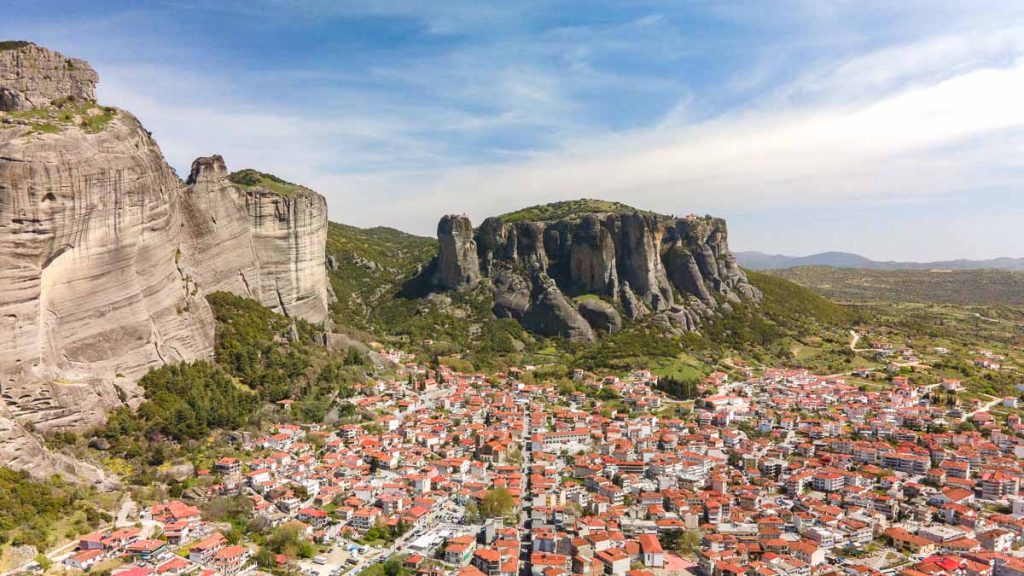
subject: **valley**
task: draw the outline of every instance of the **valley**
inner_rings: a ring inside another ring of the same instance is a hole
[[[87,63],[29,43],[0,43],[0,513],[0,574],[371,576],[664,576],[787,576],[868,575],[1011,576],[1024,572],[1024,413],[1024,295],[1015,272],[803,268],[757,272],[739,266],[724,219],[693,214],[680,217],[602,200],[580,199],[533,206],[473,222],[463,214],[438,214],[436,238],[329,222],[325,197],[305,186],[250,167],[230,172],[222,155],[196,157],[185,180],[177,177],[149,132],[129,112],[95,103],[97,75]]]

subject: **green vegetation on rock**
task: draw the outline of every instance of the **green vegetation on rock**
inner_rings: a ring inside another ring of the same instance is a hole
[[[505,214],[499,217],[504,222],[544,222],[565,219],[588,214],[629,214],[637,212],[652,214],[646,211],[642,211],[622,203],[595,199],[579,199],[552,203],[530,207]]]
[[[437,240],[408,234],[389,228],[362,229],[332,222],[329,226],[326,252],[330,263],[329,278],[337,299],[331,306],[331,314],[336,323],[358,329],[367,329],[373,321],[371,317],[378,306],[393,301],[405,284],[430,262],[437,249]]]
[[[138,416],[149,425],[149,433],[160,433],[176,440],[204,438],[212,428],[236,429],[247,425],[256,407],[258,398],[252,391],[244,388],[233,378],[217,366],[201,361],[190,364],[175,364],[162,367],[149,373],[139,383],[145,389],[146,401],[139,409]]]
[[[286,181],[274,175],[262,172],[252,169],[243,169],[229,174],[228,179],[233,183],[247,189],[263,189],[284,197],[292,196],[310,189],[303,186]]]
[[[8,123],[0,125],[0,127],[27,126],[34,132],[51,134],[58,133],[71,128],[77,128],[89,134],[95,134],[103,131],[118,114],[118,110],[112,107],[100,106],[92,102],[83,102],[68,99],[54,102],[52,106],[29,110],[5,112],[0,114]]]
[[[25,47],[32,45],[32,43],[27,41],[19,40],[9,40],[5,41],[0,41],[0,51],[11,50],[19,49]]]
[[[205,449],[205,440],[218,430],[251,429],[259,425],[263,406],[284,399],[295,400],[291,417],[306,421],[322,421],[336,400],[350,396],[365,377],[362,354],[352,348],[346,353],[332,351],[317,343],[323,337],[318,329],[301,320],[293,321],[262,306],[255,301],[227,293],[216,292],[208,296],[216,321],[215,362],[167,365],[151,372],[140,380],[146,399],[136,412],[124,407],[111,411],[105,427],[95,433],[109,444],[108,456],[123,460],[122,471],[132,483],[147,484],[165,463],[184,458],[193,459]],[[64,448],[83,450],[84,439],[77,437],[63,438]]]
[[[258,391],[264,400],[274,402],[290,397],[292,385],[310,368],[309,349],[317,333],[316,329],[301,319],[292,320],[273,312],[253,300],[224,292],[215,292],[208,297],[217,323],[215,357],[218,363],[252,389]]]

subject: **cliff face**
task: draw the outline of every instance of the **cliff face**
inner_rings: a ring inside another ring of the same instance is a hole
[[[452,289],[473,288],[479,283],[480,275],[476,244],[473,237],[473,229],[469,219],[463,216],[446,215],[442,218],[438,225],[437,234],[440,241],[439,249],[440,253],[437,275],[437,283],[446,289]]]
[[[221,290],[248,296],[279,313],[317,323],[326,321],[328,314],[328,284],[325,270],[327,223],[327,208],[325,198],[300,186],[287,195],[278,194],[259,185],[246,186],[232,183],[222,157],[213,156],[195,160],[183,194],[182,205],[189,235],[182,247],[182,257],[196,273],[204,293]]]
[[[491,277],[497,316],[518,318],[528,328],[542,334],[564,336],[583,343],[594,339],[594,330],[615,332],[622,324],[619,308],[633,321],[651,315],[651,321],[676,330],[693,331],[707,316],[730,311],[730,304],[742,301],[758,302],[762,296],[747,280],[728,248],[725,220],[707,217],[674,218],[632,210],[611,212],[581,212],[538,221],[489,218],[483,222],[470,241],[465,231],[472,228],[467,218],[448,216],[441,223],[459,220],[460,240],[451,237],[452,224],[439,225],[439,243],[476,247],[476,252],[440,250],[437,270],[478,270],[480,277]],[[447,278],[436,283],[443,289],[459,289],[476,285]],[[587,296],[576,305],[567,297]],[[580,329],[581,322],[593,331]]]
[[[24,42],[11,42],[0,45],[0,111],[22,111],[46,106],[56,99],[69,98],[81,101],[95,101],[95,85],[98,81],[98,74],[83,60],[65,57],[58,53]]]
[[[0,460],[40,474],[75,471],[72,464],[46,452],[23,427],[30,422],[36,430],[77,429],[99,424],[109,408],[142,399],[136,380],[160,364],[199,359],[212,355],[214,321],[204,295],[217,289],[255,297],[282,312],[318,323],[327,319],[327,282],[324,257],[327,224],[325,200],[311,191],[286,198],[258,188],[246,189],[228,183],[221,159],[198,159],[188,186],[175,176],[147,131],[129,113],[78,101],[91,96],[91,90],[39,63],[72,62],[73,77],[96,78],[88,65],[35,46],[0,51],[0,93],[20,95],[17,101],[32,103],[31,113],[18,110],[0,115]],[[61,109],[46,104],[57,99]]]

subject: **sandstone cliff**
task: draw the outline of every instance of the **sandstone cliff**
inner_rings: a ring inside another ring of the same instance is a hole
[[[197,160],[188,184],[181,182],[164,160],[154,140],[131,114],[91,103],[96,75],[87,64],[36,46],[0,47],[0,95],[17,104],[0,113],[0,461],[38,473],[73,472],[73,464],[46,453],[23,427],[30,422],[36,430],[75,429],[99,424],[110,407],[139,402],[142,393],[134,383],[149,370],[164,363],[205,358],[212,354],[214,322],[204,295],[215,290],[227,290],[253,297],[283,313],[319,323],[327,319],[327,284],[324,257],[327,221],[325,200],[309,190],[290,195],[230,183],[220,157]]]
[[[195,271],[203,292],[222,290],[248,296],[279,313],[320,323],[328,318],[328,288],[325,265],[325,250],[328,220],[325,198],[308,189],[291,184],[286,193],[272,191],[257,181],[251,184],[238,184],[231,180],[223,159],[219,156],[195,159],[182,199],[182,206],[189,236],[181,243],[182,259]]]
[[[533,212],[486,219],[471,236],[472,225],[465,216],[446,216],[437,230],[442,249],[438,255],[436,285],[443,289],[472,288],[483,277],[490,278],[498,317],[513,317],[535,332],[585,342],[594,340],[594,331],[614,332],[622,328],[621,310],[631,321],[650,316],[651,322],[679,331],[695,331],[704,319],[730,310],[730,305],[743,301],[757,303],[762,296],[747,280],[728,247],[728,232],[724,220],[708,217],[674,218],[595,201],[581,201],[534,208]],[[580,304],[570,304],[576,296]]]

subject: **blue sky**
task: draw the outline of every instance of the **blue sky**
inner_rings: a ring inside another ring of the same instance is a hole
[[[576,1],[572,2],[278,1],[61,2],[4,0],[0,37],[26,39],[90,61],[101,75],[100,100],[133,111],[152,130],[169,161],[183,175],[194,157],[220,152],[232,168],[255,167],[313,187],[328,198],[332,220],[364,226],[387,225],[427,235],[445,212],[469,213],[475,220],[515,208],[560,199],[599,196],[669,213],[712,213],[729,219],[733,248],[793,254],[843,249],[882,259],[1024,256],[1024,2],[759,0],[741,1]]]

